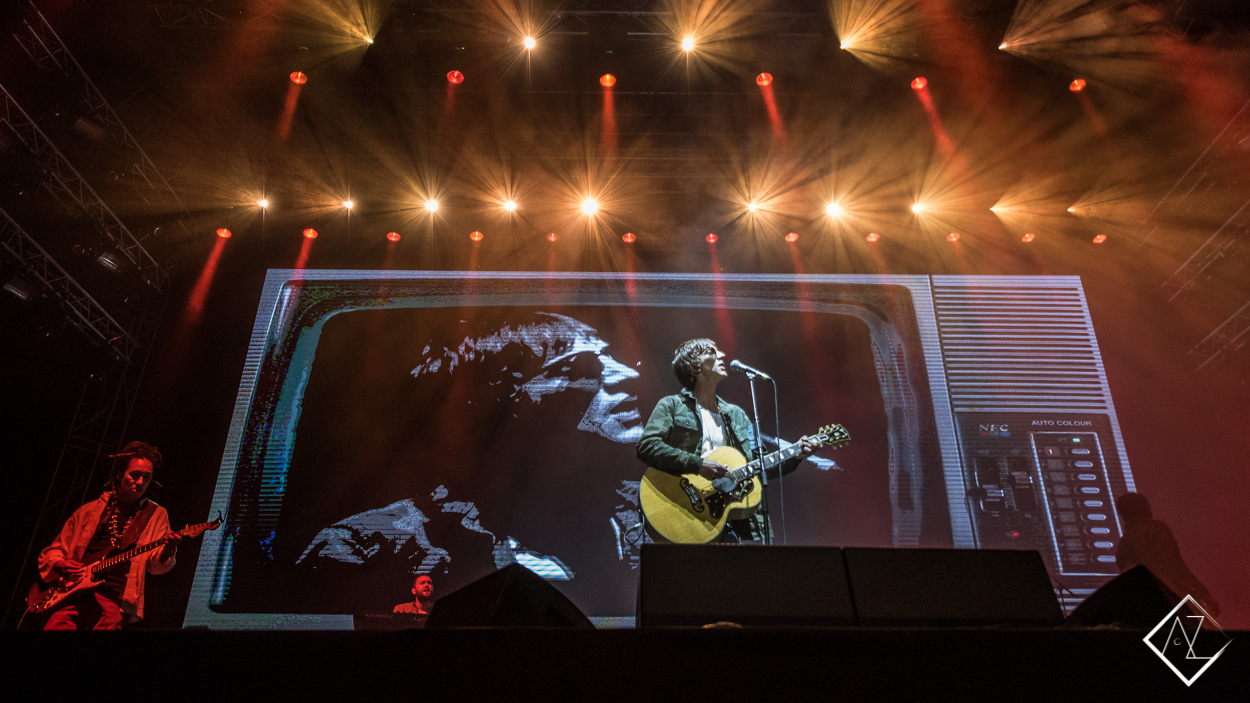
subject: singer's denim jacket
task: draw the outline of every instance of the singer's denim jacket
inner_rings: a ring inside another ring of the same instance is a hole
[[[694,397],[688,389],[682,389],[680,393],[662,398],[653,411],[636,446],[637,457],[648,466],[672,474],[699,474],[703,459],[697,454],[703,434],[700,417]],[[744,411],[740,407],[716,397],[727,433],[727,444],[740,450],[750,460],[755,458],[753,429]],[[761,539],[764,525],[762,517],[757,513],[750,518],[731,522],[730,527],[740,539]],[[795,457],[766,472],[770,481],[795,469],[802,459]]]

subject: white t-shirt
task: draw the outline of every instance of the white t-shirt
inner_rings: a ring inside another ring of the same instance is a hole
[[[700,457],[707,457],[712,451],[725,445],[725,433],[722,415],[718,412],[714,413],[705,408],[700,404],[696,403],[700,416],[702,428],[702,438],[700,448]]]

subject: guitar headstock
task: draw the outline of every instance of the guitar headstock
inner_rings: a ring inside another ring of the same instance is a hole
[[[823,444],[838,448],[848,443],[851,439],[849,432],[841,424],[831,424],[820,428],[820,429],[813,437]]]
[[[178,531],[178,534],[183,538],[195,538],[209,530],[214,530],[222,524],[223,519],[219,511],[217,518],[211,522],[189,525]]]

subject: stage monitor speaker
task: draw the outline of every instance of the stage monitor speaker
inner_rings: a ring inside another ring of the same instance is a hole
[[[1152,628],[1166,616],[1181,599],[1163,586],[1145,566],[1140,565],[1120,575],[1105,584],[1074,609],[1069,618],[1069,622],[1085,626],[1105,625],[1119,623],[1130,627],[1146,629]]]
[[[825,626],[852,625],[854,618],[841,552],[837,547],[782,547],[776,546],[644,544],[642,548],[637,626],[700,626],[720,622],[730,622],[745,626]]]
[[[1048,626],[1062,621],[1062,612],[1041,556],[1035,551],[870,548],[845,548],[844,553],[859,626],[983,626],[1005,624]]]
[[[462,627],[548,627],[593,629],[593,625],[581,611],[552,585],[521,564],[514,563],[461,588],[436,601],[425,624],[426,629]]]

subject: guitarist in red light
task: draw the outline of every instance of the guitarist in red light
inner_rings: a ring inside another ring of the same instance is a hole
[[[674,372],[683,387],[681,393],[661,398],[650,417],[637,444],[637,457],[649,466],[670,474],[696,474],[708,480],[719,479],[728,473],[728,467],[707,457],[722,445],[734,447],[750,458],[753,453],[749,420],[742,409],[719,398],[715,389],[727,376],[724,353],[709,339],[695,339],[683,343],[676,351],[672,364]],[[757,513],[745,519],[731,521],[719,540],[732,542],[762,540],[769,527],[762,516]],[[797,455],[769,472],[770,477],[778,477],[795,469],[799,463],[822,446],[821,441],[805,436],[800,442],[802,449]]]
[[[141,442],[130,442],[113,459],[113,466],[104,491],[99,498],[82,506],[68,519],[56,539],[39,555],[39,568],[43,580],[50,583],[59,579],[75,582],[87,574],[89,567],[112,553],[137,544],[168,538],[163,547],[119,564],[105,572],[102,585],[76,593],[50,614],[44,630],[119,629],[124,620],[136,621],[143,617],[145,575],[162,574],[174,567],[178,535],[170,532],[167,511],[145,496],[153,477],[153,470],[161,465],[161,454],[154,446]]]

